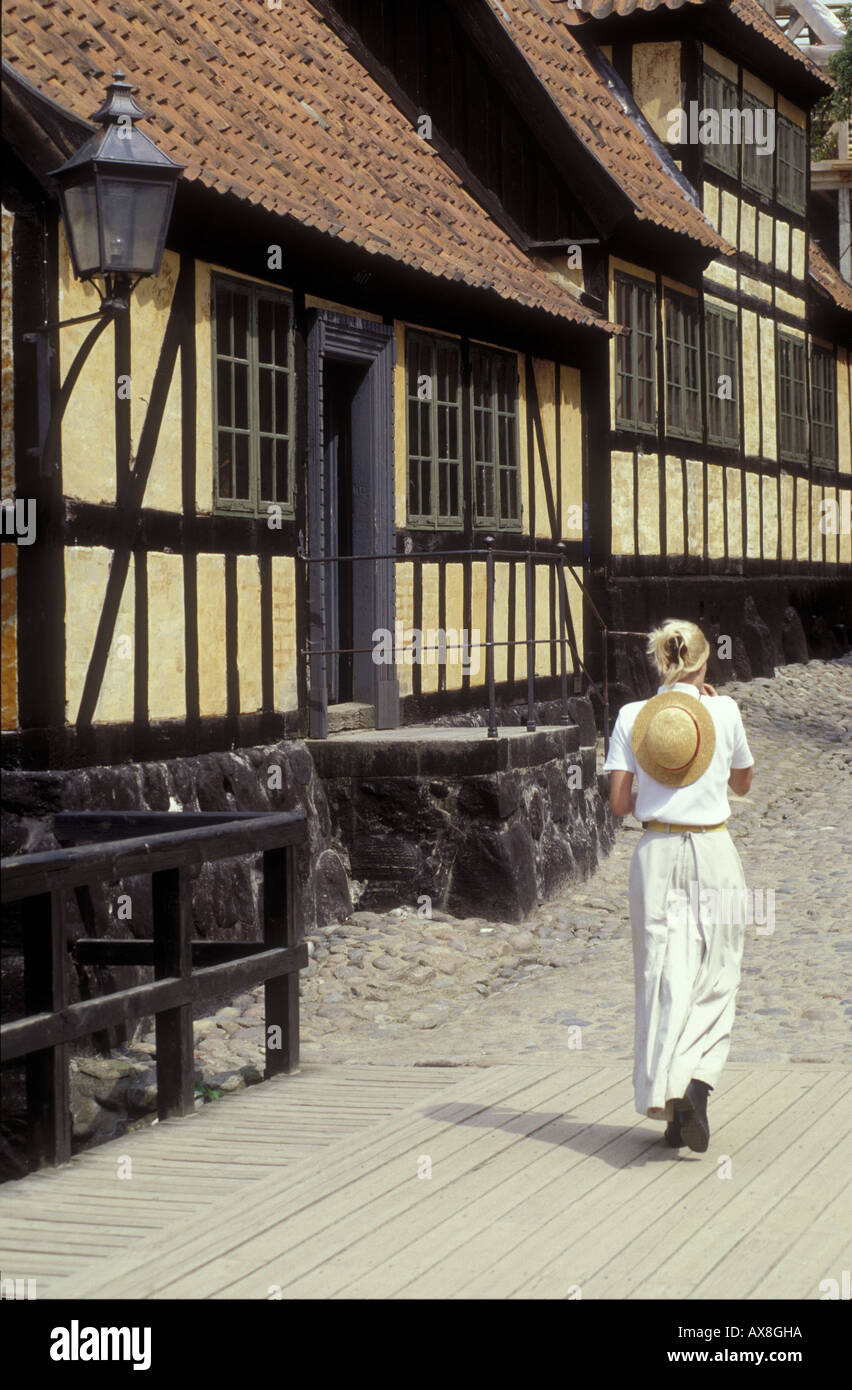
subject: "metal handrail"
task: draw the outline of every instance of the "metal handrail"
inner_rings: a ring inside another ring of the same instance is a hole
[[[487,536],[483,547],[403,553],[398,552],[343,555],[308,555],[301,543],[296,554],[306,564],[319,564],[391,561],[398,564],[412,561],[429,562],[435,560],[482,556],[486,565],[486,639],[473,644],[466,643],[466,650],[484,650],[486,657],[486,681],[489,709],[487,737],[498,738],[494,668],[494,652],[497,647],[525,646],[527,650],[527,731],[535,732],[534,687],[536,675],[532,658],[535,645],[559,643],[560,652],[560,724],[567,725],[572,722],[567,703],[567,643],[571,644],[572,658],[603,702],[603,693],[593,679],[580,655],[569,620],[570,613],[565,586],[565,571],[569,572],[583,593],[599,622],[604,622],[586,588],[566,558],[564,541],[557,543],[557,554],[531,550],[501,550],[495,553],[493,537]],[[494,639],[495,565],[497,554],[501,560],[524,562],[526,573],[525,591],[526,633],[525,637],[498,641]],[[558,570],[559,596],[558,635],[544,638],[533,638],[534,618],[531,577],[533,564],[555,565]],[[300,652],[308,660],[329,656],[364,654],[374,649],[362,647],[319,647],[309,642]],[[420,650],[441,650],[432,646]]]

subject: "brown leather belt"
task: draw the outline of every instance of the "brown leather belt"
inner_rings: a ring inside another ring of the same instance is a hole
[[[685,825],[665,823],[655,820],[642,822],[643,828],[669,833],[690,832],[708,832],[727,828],[727,821],[709,826],[693,825]]]

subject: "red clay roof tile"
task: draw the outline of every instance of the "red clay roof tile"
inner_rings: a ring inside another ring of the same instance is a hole
[[[114,67],[122,66],[137,87],[137,100],[153,117],[149,132],[163,150],[186,167],[186,178],[268,209],[435,276],[493,290],[501,297],[577,323],[606,328],[605,321],[555,282],[544,263],[525,254],[489,217],[430,145],[420,137],[307,0],[286,0],[281,11],[231,0],[151,0],[146,4],[112,3],[106,24],[86,0],[8,0],[3,15],[5,57],[13,69],[76,116],[89,118]],[[304,108],[303,101],[322,117],[321,123]]]

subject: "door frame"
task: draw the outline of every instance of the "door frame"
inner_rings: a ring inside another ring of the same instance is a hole
[[[309,556],[313,559],[326,554],[330,507],[336,506],[327,478],[324,398],[326,361],[343,362],[366,368],[365,382],[359,392],[360,407],[353,423],[353,469],[356,456],[369,462],[365,480],[371,553],[390,555],[396,551],[393,392],[393,372],[396,356],[394,326],[315,308],[309,312],[307,338],[307,487]],[[388,559],[352,566],[355,601],[369,618],[369,632],[379,628],[395,631],[395,561]],[[308,648],[320,652],[329,645],[332,566],[312,562],[308,567]],[[395,665],[370,663],[369,690],[376,711],[376,728],[395,728],[400,724],[399,687]],[[319,738],[327,737],[327,656],[311,657],[308,687],[309,736]]]

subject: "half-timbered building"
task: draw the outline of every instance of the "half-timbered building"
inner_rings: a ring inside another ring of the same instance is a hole
[[[4,373],[3,499],[33,500],[36,543],[4,526],[3,733],[6,764],[37,769],[181,757],[365,723],[381,729],[454,717],[485,703],[489,591],[497,701],[506,707],[527,691],[531,666],[539,700],[560,690],[563,632],[573,694],[601,675],[600,625],[632,632],[676,611],[731,639],[716,668],[747,675],[847,640],[849,573],[851,289],[836,268],[837,248],[813,237],[808,210],[808,113],[828,81],[754,0],[677,4],[495,0],[400,5],[387,0],[287,0],[280,4],[10,0],[5,8]],[[53,335],[48,400],[38,397],[34,333],[97,308],[93,287],[75,279],[50,175],[91,132],[90,118],[116,66],[128,74],[157,144],[184,167],[162,266],[93,344],[71,391],[60,392],[90,327],[71,324]],[[691,109],[750,112],[752,131],[771,113],[774,147],[694,138]],[[621,692],[647,686],[640,646],[618,647]],[[62,407],[61,430],[47,431],[46,416]]]

